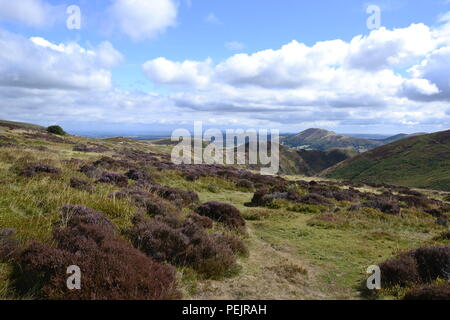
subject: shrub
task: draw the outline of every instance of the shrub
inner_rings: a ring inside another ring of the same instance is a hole
[[[92,146],[82,145],[78,145],[73,148],[73,151],[79,152],[92,153],[101,153],[108,152],[110,149],[104,146],[98,145]]]
[[[136,169],[132,169],[125,173],[125,174],[129,179],[137,181],[150,181],[151,179],[149,174],[143,171],[141,171]]]
[[[263,206],[267,203],[267,199],[266,196],[270,194],[270,191],[267,189],[260,189],[255,192],[251,201],[252,204],[255,205],[259,206]]]
[[[83,165],[79,170],[80,172],[85,174],[87,177],[92,178],[98,178],[100,177],[102,172],[94,166],[92,165]]]
[[[35,287],[40,298],[51,299],[75,299],[79,300],[100,299],[112,300],[117,299],[132,299],[137,300],[178,298],[179,294],[175,287],[176,279],[175,271],[172,267],[153,261],[133,247],[126,241],[119,238],[113,230],[108,226],[112,223],[100,213],[91,210],[84,207],[72,207],[74,214],[69,220],[67,228],[55,228],[53,235],[56,245],[55,249],[46,244],[34,243],[21,253],[16,262],[16,267],[13,273],[14,285],[18,290],[26,292]],[[76,265],[80,267],[82,274],[82,290],[68,290],[66,284],[67,277],[66,268],[72,265]]]
[[[55,126],[50,126],[47,128],[47,132],[58,135],[66,135],[66,132],[62,129],[63,128],[57,125],[53,125]]]
[[[229,247],[235,255],[242,256],[247,256],[250,254],[249,253],[248,249],[243,241],[237,237],[232,235],[225,234],[221,234],[215,233],[217,234],[213,234],[213,238],[218,242],[222,243]]]
[[[192,267],[204,276],[209,278],[222,276],[235,265],[236,258],[229,246],[223,243],[219,242],[212,236],[205,232],[202,227],[196,224],[191,220],[187,220],[180,226],[172,221],[171,226],[163,219],[148,219],[141,216],[133,219],[134,226],[126,232],[135,247],[139,248],[143,252],[157,261],[167,261],[175,265]]]
[[[119,192],[114,193],[111,195],[119,199],[128,198],[132,199],[137,206],[145,210],[146,213],[150,215],[167,215],[175,213],[179,210],[170,202],[160,198],[154,195],[153,194],[137,188],[127,188],[129,189],[124,189]]]
[[[412,285],[418,282],[420,279],[417,268],[417,264],[414,257],[411,253],[404,253],[395,258],[390,259],[380,264],[382,284],[385,286],[390,287],[398,285],[402,287]]]
[[[74,177],[70,179],[70,187],[75,189],[83,191],[92,192],[93,189],[92,186],[89,181],[82,179]]]
[[[311,193],[300,197],[297,201],[297,202],[305,204],[314,205],[331,205],[332,203],[330,200],[323,196],[319,194],[313,193]]]
[[[445,284],[437,285],[429,285],[418,287],[420,288],[415,288],[407,292],[403,300],[450,300],[450,283]]]
[[[236,184],[236,186],[242,188],[253,189],[254,187],[254,183],[251,181],[247,179],[240,179]]]
[[[438,278],[444,278],[446,279],[450,277],[450,246],[444,246],[440,247],[425,247],[414,250],[414,256],[416,260],[418,272],[421,278],[422,282],[430,282],[435,280]]]
[[[199,199],[198,194],[192,191],[186,191],[175,188],[154,184],[150,185],[150,191],[154,193],[163,198],[173,202],[179,206],[189,206],[198,203]]]
[[[96,181],[99,183],[106,183],[115,185],[121,187],[126,187],[128,184],[128,179],[125,175],[112,172],[103,172],[99,179]]]
[[[245,229],[245,221],[242,216],[239,210],[233,206],[229,204],[213,201],[203,204],[195,210],[199,215],[206,216],[214,220],[222,223],[229,227],[242,230]]]
[[[202,216],[196,213],[191,213],[187,216],[187,220],[191,221],[201,227],[205,229],[209,229],[213,227],[213,220],[205,216]]]
[[[20,175],[27,177],[31,177],[35,176],[40,173],[56,175],[61,173],[60,169],[49,165],[38,163],[31,163],[26,166],[20,173]]]
[[[377,199],[379,200],[374,200],[363,203],[362,206],[378,210],[382,212],[387,214],[398,215],[400,214],[400,207],[398,203],[394,201],[385,200],[381,199]]]

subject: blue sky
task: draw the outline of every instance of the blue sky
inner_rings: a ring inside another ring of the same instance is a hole
[[[340,132],[377,133],[385,134],[401,132],[434,131],[448,129],[450,122],[449,40],[450,0],[397,0],[393,1],[323,0],[312,1],[296,0],[240,0],[76,0],[66,1],[24,0],[17,3],[0,0],[0,45],[8,48],[0,57],[0,118],[49,124],[60,123],[73,132],[98,131],[135,133],[169,131],[175,128],[192,126],[193,121],[204,121],[207,126],[277,128],[284,132],[295,132],[311,127],[321,127]],[[69,5],[77,5],[81,10],[81,30],[69,30],[66,26],[67,15],[65,11]],[[366,11],[368,5],[377,5],[381,11],[381,27],[370,31],[366,23],[369,16]]]

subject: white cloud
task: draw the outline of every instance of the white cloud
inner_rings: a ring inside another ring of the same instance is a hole
[[[114,49],[111,44],[107,42],[101,43],[98,47],[87,50],[75,43],[59,44],[54,44],[40,37],[35,37],[28,39],[21,36],[0,30],[0,75],[0,86],[46,89],[58,88],[63,89],[107,89],[111,87],[111,73],[109,69],[121,61],[121,54]]]
[[[205,21],[212,24],[216,24],[218,25],[222,24],[222,22],[214,13],[210,13],[206,16]]]
[[[154,38],[168,28],[176,25],[177,11],[177,4],[172,0],[115,0],[109,10],[113,20],[120,32],[128,36],[134,41],[139,41]]]
[[[59,13],[64,13],[57,6],[53,6],[42,0],[21,0],[17,1],[5,0],[0,0],[0,20],[12,21],[16,21],[31,27],[42,27],[52,23],[55,19],[55,16]]]
[[[228,50],[233,51],[240,51],[244,49],[245,47],[246,46],[242,43],[237,41],[233,41],[225,43],[225,46]]]
[[[211,70],[211,60],[207,60],[202,62],[191,61],[177,62],[173,62],[161,57],[147,62],[142,66],[144,71],[148,78],[157,83],[164,84],[180,85],[185,86],[203,87],[208,84]]]

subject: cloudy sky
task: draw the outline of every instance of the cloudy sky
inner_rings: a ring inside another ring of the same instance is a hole
[[[320,127],[343,133],[390,133],[446,130],[450,128],[450,0],[382,0],[371,2],[356,0],[111,0],[0,0],[0,119],[30,122],[46,125],[60,124],[73,133],[91,132],[144,133],[168,132],[176,128],[191,128],[194,121],[203,121],[206,126],[221,128],[256,128],[279,129],[283,132],[297,132],[310,127]]]

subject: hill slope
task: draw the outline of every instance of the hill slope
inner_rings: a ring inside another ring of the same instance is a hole
[[[328,177],[339,179],[347,179],[359,181],[385,182],[413,187],[426,188],[450,191],[450,130],[441,132],[409,138],[386,145],[372,150],[345,161],[327,170],[322,174]]]
[[[348,136],[337,134],[334,132],[321,129],[308,129],[298,134],[282,138],[282,143],[287,146],[293,148],[311,149],[324,151],[335,148],[351,148],[358,151],[365,151],[382,145],[383,142],[375,140],[360,138],[356,138]]]

